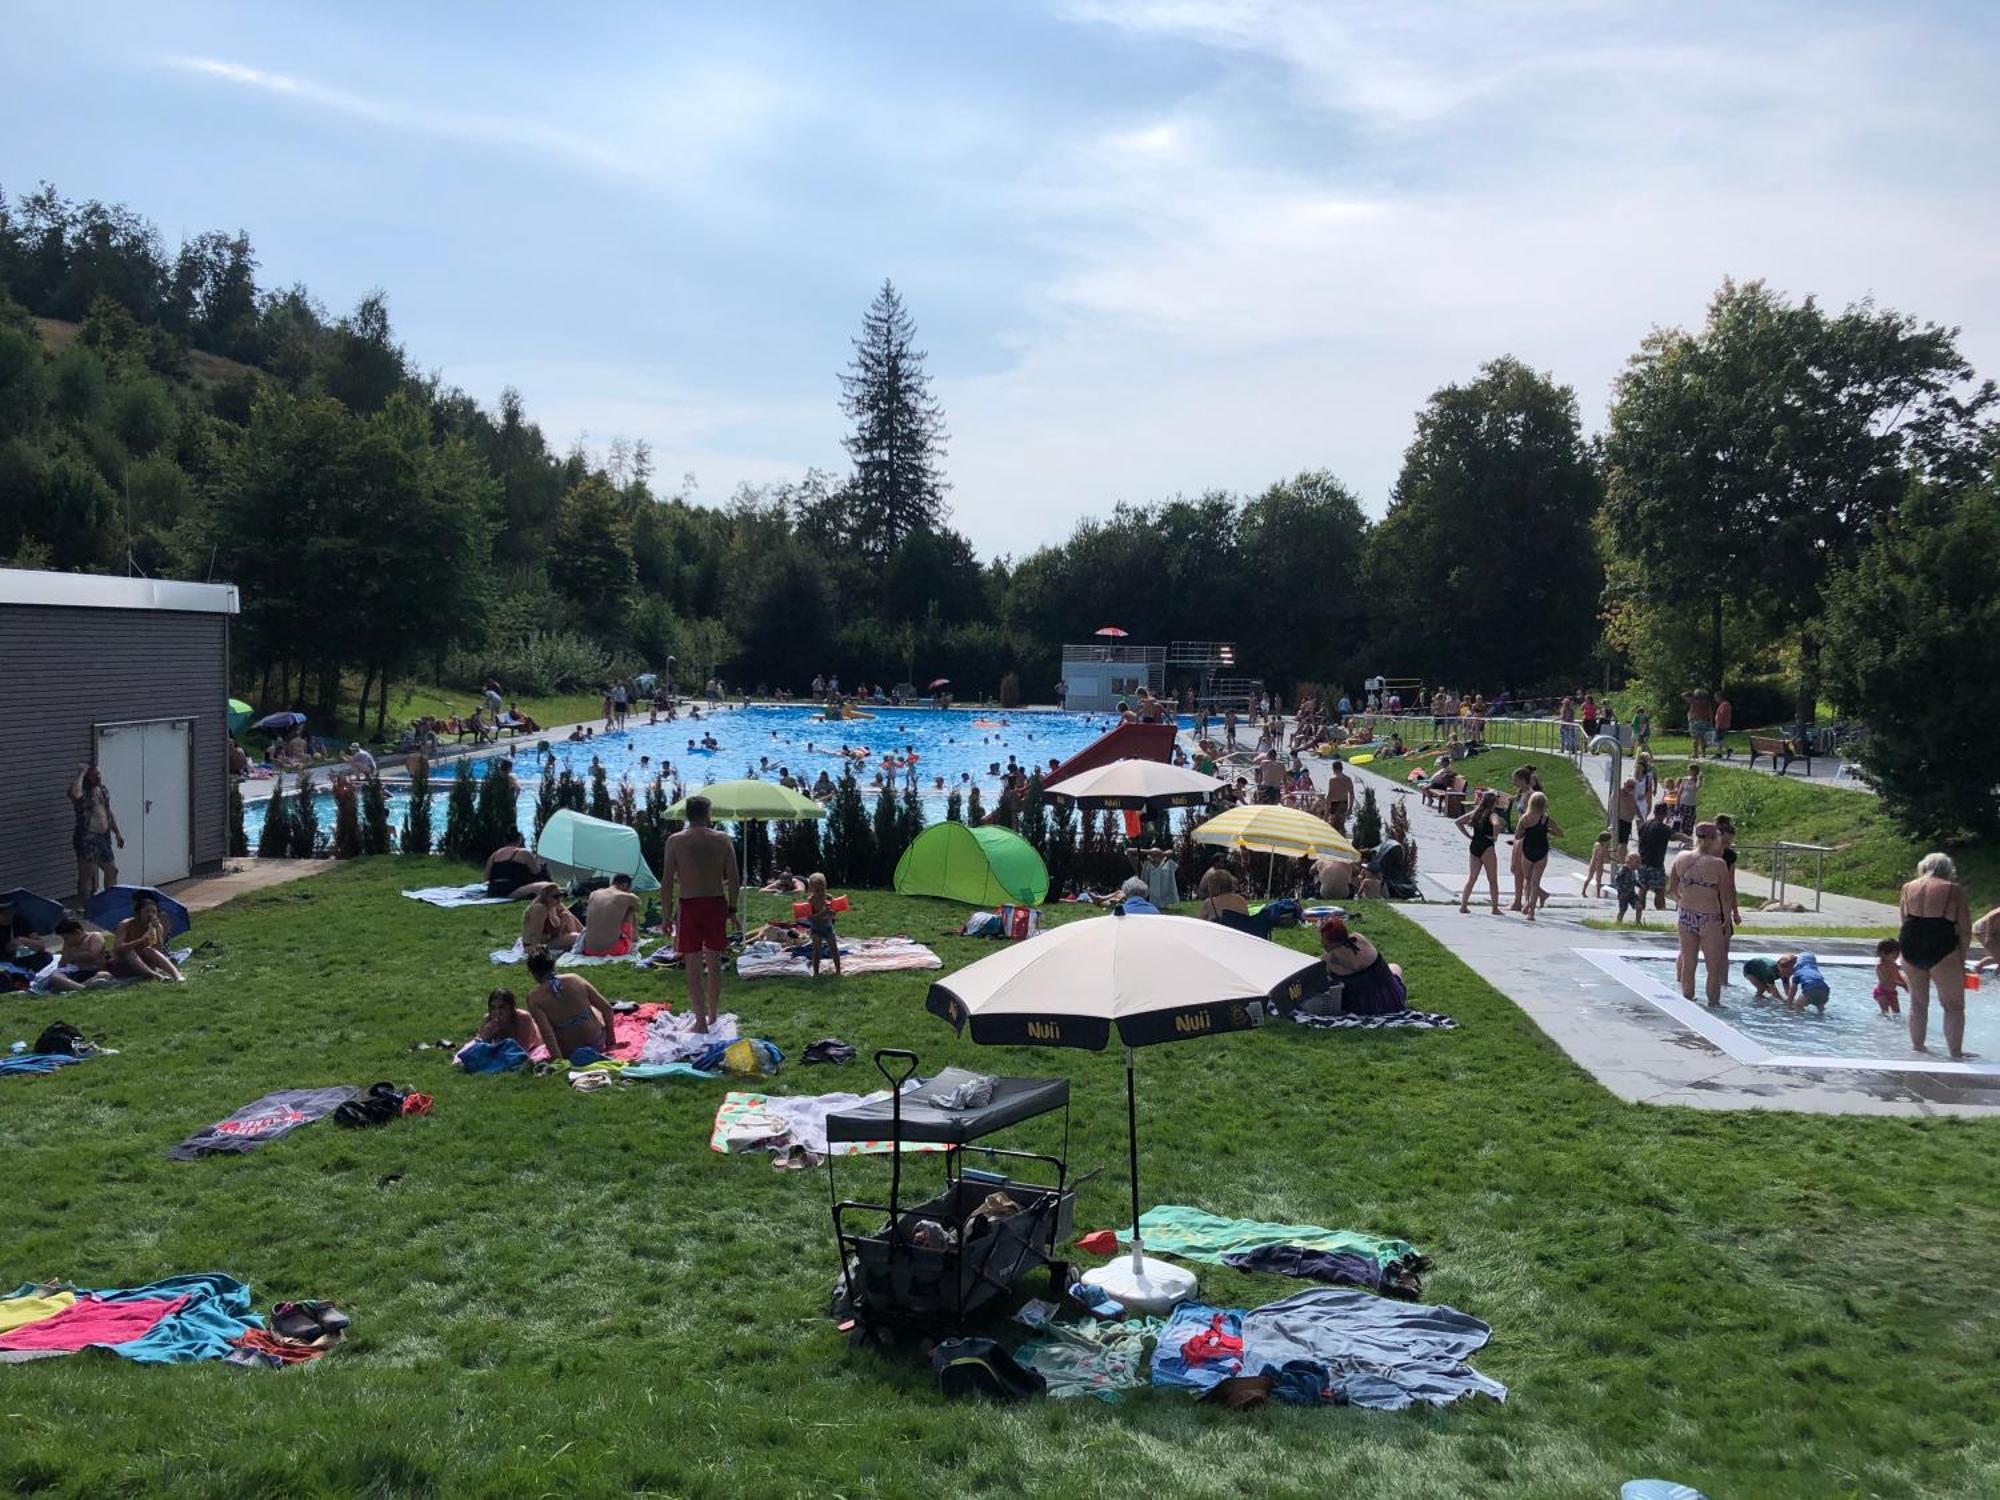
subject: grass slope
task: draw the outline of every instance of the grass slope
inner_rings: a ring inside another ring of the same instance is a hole
[[[355,1311],[355,1336],[312,1372],[140,1368],[92,1356],[12,1367],[0,1489],[70,1495],[527,1494],[1543,1497],[1612,1494],[1632,1474],[1672,1474],[1719,1496],[1982,1496],[2000,1487],[2000,1395],[1990,1357],[2000,1330],[2000,1197],[1989,1164],[2000,1135],[1986,1124],[1656,1110],[1622,1105],[1567,1062],[1511,1004],[1395,914],[1371,909],[1364,922],[1409,974],[1417,1002],[1458,1016],[1456,1033],[1311,1034],[1282,1027],[1141,1054],[1147,1199],[1407,1236],[1437,1259],[1429,1294],[1494,1324],[1480,1367],[1513,1388],[1509,1402],[1396,1414],[1275,1409],[1241,1416],[1146,1392],[1121,1403],[970,1409],[941,1402],[917,1362],[849,1351],[820,1313],[834,1272],[823,1177],[710,1154],[704,1144],[722,1083],[679,1082],[584,1097],[555,1079],[458,1077],[412,1040],[465,1033],[497,975],[482,953],[513,930],[510,907],[438,912],[395,893],[460,871],[381,860],[247,898],[201,921],[218,954],[188,987],[7,1004],[10,1038],[61,1014],[108,1034],[123,1053],[45,1078],[0,1082],[0,1144],[9,1166],[0,1276],[128,1284],[179,1271],[219,1268],[251,1280],[259,1297],[331,1296]],[[1077,1082],[1074,1162],[1108,1169],[1085,1189],[1079,1228],[1122,1223],[1123,1099],[1116,1056],[973,1048],[920,1009],[928,975],[729,985],[728,1005],[793,1052],[820,1035],[920,1048],[926,1065],[1068,1073]],[[276,1086],[411,1081],[437,1096],[436,1114],[358,1135],[319,1123],[244,1158],[171,1163],[161,1153],[189,1130]],[[944,903],[858,892],[850,932],[906,931],[933,942],[951,968],[994,949],[935,935],[962,915]],[[1211,1267],[1202,1278],[1212,1300],[1246,1306],[1297,1288]],[[783,1091],[865,1087],[874,1075],[863,1066],[782,1073]],[[678,977],[617,975],[613,995],[673,997]],[[880,1162],[842,1169],[845,1188],[882,1185]]]
[[[1562,832],[1554,841],[1556,847],[1580,859],[1588,859],[1597,833],[1606,827],[1605,813],[1575,764],[1565,756],[1498,747],[1476,754],[1462,767],[1471,787],[1489,786],[1509,792],[1512,773],[1524,765],[1536,771],[1549,802],[1551,815]],[[1449,847],[1443,854],[1433,854],[1428,841],[1419,845],[1420,867],[1461,880],[1466,857],[1463,849]],[[1400,781],[1413,766],[1429,772],[1436,768],[1438,752],[1431,751],[1400,759],[1380,758],[1365,768]],[[1377,794],[1386,821],[1390,796]],[[1600,762],[1592,766],[1601,777]]]

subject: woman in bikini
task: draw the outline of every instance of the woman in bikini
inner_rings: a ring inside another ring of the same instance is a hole
[[[1950,1058],[1959,1061],[1973,1056],[1963,1050],[1965,1018],[1965,960],[1969,947],[1972,925],[1965,888],[1957,882],[1954,862],[1942,852],[1931,852],[1918,863],[1916,877],[1902,887],[1899,905],[1901,959],[1910,994],[1908,1022],[1911,1047],[1925,1052],[1929,1002],[1933,985],[1943,1014],[1942,1025]]]
[[[551,1058],[570,1059],[585,1048],[602,1056],[607,1056],[615,1034],[613,1013],[608,1001],[587,981],[575,975],[558,975],[553,958],[544,950],[537,950],[528,957],[528,969],[537,984],[528,997],[528,1007]]]
[[[1461,895],[1460,912],[1469,914],[1469,899],[1483,870],[1488,882],[1491,913],[1500,914],[1497,889],[1497,857],[1495,850],[1500,829],[1500,820],[1497,808],[1497,794],[1490,789],[1482,793],[1474,810],[1456,819],[1456,827],[1469,838],[1469,874]]]
[[[166,950],[167,936],[156,902],[147,895],[134,899],[132,915],[118,923],[113,935],[115,949],[112,963],[113,971],[129,977],[182,983],[185,977]]]
[[[533,1059],[540,1050],[540,1056],[547,1056],[539,1029],[530,1012],[520,1007],[511,989],[500,988],[489,992],[486,1014],[475,1040],[490,1043],[512,1040]]]
[[[1694,847],[1677,858],[1669,874],[1669,894],[1678,904],[1679,949],[1676,967],[1682,995],[1692,1002],[1697,965],[1705,962],[1707,1005],[1718,1009],[1729,962],[1730,929],[1726,907],[1729,870],[1720,853],[1720,834],[1713,822],[1696,825]]]
[[[1539,789],[1529,793],[1526,811],[1516,828],[1515,846],[1520,874],[1517,878],[1517,900],[1525,898],[1524,910],[1529,923],[1536,920],[1536,912],[1548,899],[1542,887],[1542,879],[1549,855],[1551,834],[1560,838],[1563,830],[1549,815],[1546,794]]]
[[[552,882],[541,884],[524,915],[521,940],[524,951],[531,952],[541,949],[561,953],[573,949],[582,933],[582,923],[562,904],[560,888]]]

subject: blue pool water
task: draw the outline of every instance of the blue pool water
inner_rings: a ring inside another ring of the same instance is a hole
[[[1116,716],[1097,714],[879,708],[873,719],[824,722],[815,707],[723,709],[652,726],[644,714],[632,715],[623,733],[599,733],[586,743],[526,735],[509,745],[526,802],[533,800],[545,742],[559,765],[586,779],[593,757],[604,761],[614,792],[621,777],[640,787],[658,773],[687,791],[712,782],[754,775],[775,781],[782,766],[809,783],[823,770],[836,781],[844,764],[841,747],[867,751],[867,763],[855,762],[865,787],[879,772],[883,755],[916,752],[920,791],[933,818],[940,816],[949,791],[977,785],[990,808],[1010,755],[1024,767],[1044,769],[1082,749],[1114,725]],[[481,776],[488,762],[452,760],[433,767],[434,782],[449,782],[464,766]],[[253,850],[263,823],[263,804],[246,807],[246,831]],[[334,813],[329,792],[315,798],[322,826],[330,829]],[[407,805],[407,794],[391,793],[392,821],[399,827]],[[441,835],[445,814],[443,793],[434,795],[433,828]],[[688,742],[713,736],[716,750],[688,752]]]
[[[1922,1057],[1910,1049],[1907,1028],[1908,995],[1901,995],[1904,1016],[1883,1016],[1873,998],[1874,960],[1846,961],[1821,957],[1821,967],[1832,993],[1823,1015],[1810,1007],[1795,1012],[1775,1001],[1756,999],[1753,987],[1742,978],[1740,957],[1732,963],[1716,1018],[1772,1052],[1785,1057],[1802,1055],[1908,1061]],[[2000,987],[1967,991],[1966,1049],[1989,1063],[2000,1057]],[[1674,959],[1626,954],[1623,960],[1669,990],[1674,986]],[[1928,1045],[1933,1056],[1944,1058],[1940,1008],[1933,997],[1929,1012]],[[1705,971],[1697,977],[1697,1000],[1705,996]]]

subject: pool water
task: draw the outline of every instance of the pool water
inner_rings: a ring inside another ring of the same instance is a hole
[[[1903,1015],[1882,1015],[1873,997],[1876,970],[1873,959],[1821,958],[1820,965],[1832,994],[1823,1014],[1812,1007],[1792,1011],[1779,1002],[1756,997],[1752,986],[1741,975],[1741,961],[1742,955],[1732,960],[1719,1011],[1709,1013],[1776,1055],[1879,1059],[1907,1062],[1924,1057],[1910,1049],[1907,1028],[1908,994],[1900,993]],[[1967,991],[1965,1049],[1988,1063],[2000,1057],[2000,985]],[[1624,961],[1670,991],[1674,988],[1674,958],[1627,954]],[[1946,1059],[1941,1027],[1942,1013],[1934,994],[1929,1011],[1927,1044],[1933,1057]],[[1697,974],[1695,994],[1705,1009],[1706,970]]]
[[[622,777],[639,789],[657,773],[689,792],[704,784],[750,776],[775,781],[783,767],[810,785],[822,770],[838,781],[844,764],[841,747],[867,751],[867,762],[854,761],[864,788],[872,788],[884,755],[916,752],[919,792],[932,819],[941,817],[948,794],[977,786],[991,808],[1010,755],[1026,768],[1043,770],[1082,749],[1116,724],[1116,716],[1101,714],[880,708],[874,718],[825,723],[816,707],[796,706],[703,710],[700,717],[649,725],[645,714],[632,715],[624,732],[599,733],[586,743],[529,735],[507,745],[529,805],[539,783],[543,743],[554,754],[559,772],[566,767],[586,782],[593,757],[604,761],[614,793]],[[449,783],[465,765],[481,776],[488,761],[447,760],[433,768],[433,783]],[[246,834],[253,850],[264,822],[262,802],[245,809]],[[315,799],[322,828],[332,828],[333,797],[323,790]],[[407,805],[407,792],[391,792],[392,825],[400,827]],[[441,837],[445,815],[444,793],[433,795],[433,830]],[[717,749],[688,751],[689,741],[713,737]],[[332,778],[323,771],[315,778],[323,785]],[[894,771],[899,788],[905,772]]]

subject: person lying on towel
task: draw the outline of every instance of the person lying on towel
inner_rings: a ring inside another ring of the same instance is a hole
[[[595,1055],[585,1061],[607,1056],[615,1034],[613,1012],[608,1001],[588,981],[575,974],[557,974],[554,959],[544,950],[529,955],[528,970],[536,983],[528,998],[529,1011],[550,1056],[572,1060],[585,1051]]]
[[[642,904],[640,898],[632,892],[632,876],[621,873],[614,876],[610,886],[594,892],[588,898],[583,926],[582,953],[587,956],[624,956],[633,950]]]
[[[542,948],[555,953],[567,953],[575,947],[583,931],[582,923],[562,904],[560,887],[550,881],[538,887],[523,918],[521,938],[523,949],[529,952]]]

